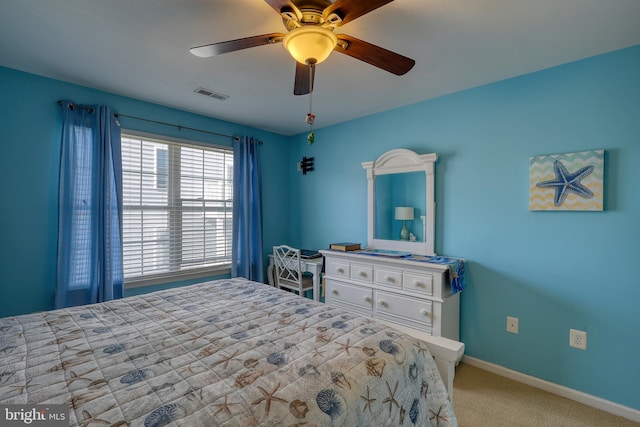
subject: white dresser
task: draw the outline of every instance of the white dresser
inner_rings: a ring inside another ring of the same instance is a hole
[[[459,341],[460,293],[452,293],[449,274],[449,265],[416,260],[417,256],[397,258],[353,252],[321,251],[325,259],[325,299],[328,304],[372,317],[378,321],[387,323],[424,341],[433,357],[452,399],[455,367],[464,354],[464,344]],[[385,252],[388,256],[390,251],[435,256],[435,164],[437,157],[436,153],[418,154],[408,149],[393,149],[382,154],[376,160],[361,163],[367,177],[367,249]],[[403,240],[403,233],[398,237],[392,232],[397,220],[405,221],[409,217],[420,218],[421,222],[410,221],[409,226],[415,234],[415,239]],[[456,287],[465,288],[462,275],[457,280]],[[400,216],[392,214],[399,210],[408,214]],[[396,189],[403,189],[401,196],[396,198]]]
[[[341,307],[379,319],[409,330],[416,336],[439,336],[459,341],[459,293],[452,294],[447,265],[435,264],[405,259],[361,254],[354,252],[327,251],[321,251],[325,258],[326,303],[332,305]]]
[[[328,250],[320,251],[325,259],[325,269],[326,303],[372,317],[425,341],[433,357],[452,400],[453,400],[453,381],[455,374],[455,367],[464,354],[464,344],[459,341],[459,309],[460,293],[452,294],[449,278],[449,269],[447,265],[428,263],[419,261]]]

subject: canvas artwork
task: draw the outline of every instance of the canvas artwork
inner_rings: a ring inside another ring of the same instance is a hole
[[[604,150],[587,151],[530,157],[529,204],[529,210],[536,211],[540,210],[581,211],[603,211],[604,173]]]

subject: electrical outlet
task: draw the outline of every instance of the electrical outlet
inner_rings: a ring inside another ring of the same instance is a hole
[[[570,329],[569,339],[569,343],[570,347],[579,348],[577,349],[587,350],[587,333],[584,331]]]
[[[519,319],[514,317],[508,316],[507,317],[507,325],[506,330],[511,333],[518,334],[519,332]]]

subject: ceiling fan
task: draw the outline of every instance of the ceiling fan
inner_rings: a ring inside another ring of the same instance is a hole
[[[333,50],[347,55],[397,75],[404,75],[415,65],[415,60],[345,34],[334,34],[335,29],[394,0],[337,0],[333,3],[329,0],[264,0],[282,17],[287,33],[272,33],[210,44],[191,48],[189,52],[200,57],[209,57],[248,48],[282,42],[286,48],[296,61],[294,95],[304,95],[312,92],[316,65],[326,59]]]

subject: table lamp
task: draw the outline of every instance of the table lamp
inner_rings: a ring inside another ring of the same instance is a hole
[[[414,207],[395,207],[395,220],[402,220],[402,228],[400,234],[400,240],[407,241],[409,240],[409,231],[406,226],[406,221],[414,219]]]

